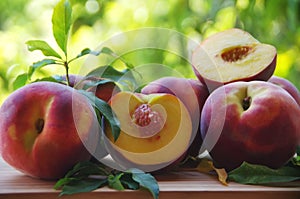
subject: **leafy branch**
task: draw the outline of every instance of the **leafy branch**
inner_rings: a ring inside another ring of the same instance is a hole
[[[67,173],[64,178],[62,178],[54,185],[54,189],[61,189],[60,196],[93,191],[102,187],[107,186],[113,189],[121,191],[126,189],[137,190],[142,188],[148,190],[152,195],[154,199],[157,199],[159,194],[159,187],[154,177],[150,174],[144,173],[143,171],[136,169],[131,169],[124,172],[117,171],[107,167],[101,163],[97,162],[96,163],[88,161],[89,162],[81,162],[74,166],[74,168]]]
[[[61,0],[55,7],[53,12],[52,19],[52,27],[53,35],[58,45],[64,54],[64,58],[49,45],[46,41],[38,40],[31,40],[26,42],[29,51],[40,50],[45,56],[49,56],[54,58],[47,58],[37,62],[30,66],[28,74],[29,79],[30,79],[35,70],[43,67],[48,65],[55,64],[65,66],[67,84],[70,85],[69,76],[69,66],[67,46],[71,27],[72,23],[72,8],[70,2],[67,0]]]
[[[31,79],[34,72],[46,66],[53,65],[59,65],[65,68],[66,79],[67,85],[70,85],[69,72],[70,63],[86,55],[92,55],[97,56],[101,54],[105,54],[113,57],[122,61],[126,65],[128,69],[133,69],[134,66],[118,55],[109,48],[104,46],[101,50],[94,51],[88,48],[84,48],[78,55],[74,57],[69,59],[68,50],[68,43],[70,36],[70,32],[72,25],[72,7],[69,0],[61,0],[54,8],[52,16],[52,30],[54,38],[62,53],[58,52],[45,41],[41,40],[30,40],[26,42],[27,47],[29,51],[41,51],[46,58],[36,62],[31,65],[27,73],[19,75],[14,82],[13,85],[14,90],[23,86]]]

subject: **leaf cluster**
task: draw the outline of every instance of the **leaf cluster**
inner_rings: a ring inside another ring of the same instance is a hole
[[[298,146],[295,155],[288,163],[281,167],[277,169],[273,169],[269,167],[263,165],[253,164],[247,162],[243,162],[240,166],[233,170],[227,173],[224,168],[217,168],[213,165],[213,161],[205,158],[192,158],[192,161],[196,162],[197,166],[193,168],[185,169],[183,166],[183,170],[188,170],[197,171],[203,173],[217,175],[220,182],[225,185],[228,185],[228,181],[232,181],[243,184],[260,185],[267,185],[271,186],[274,185],[289,186],[288,182],[293,186],[300,186],[300,182],[294,182],[300,180],[300,146]]]
[[[233,170],[228,173],[229,180],[230,180],[244,184],[268,185],[282,183],[286,183],[298,180],[300,180],[300,146],[297,147],[296,156],[292,160],[282,167],[277,169],[273,169],[262,165],[248,164],[250,163],[245,162],[239,167]]]
[[[100,163],[96,163],[90,161],[86,162],[81,162],[74,166],[74,168],[67,173],[64,178],[62,178],[55,183],[54,189],[61,189],[60,196],[93,191],[102,187],[107,186],[113,189],[121,191],[128,189],[133,190],[146,189],[152,194],[153,198],[157,199],[159,194],[159,187],[154,177],[150,174],[144,173],[143,171],[136,169],[131,169],[124,172],[113,170]]]
[[[113,57],[113,58],[121,60],[129,69],[133,69],[135,67],[130,63],[128,62],[120,56],[113,52],[110,48],[106,47],[96,51],[89,48],[85,48],[79,53],[74,57],[70,59],[68,57],[68,43],[72,26],[72,6],[68,0],[60,0],[54,8],[52,16],[52,29],[53,35],[57,44],[61,51],[56,50],[45,41],[41,40],[30,40],[26,42],[29,51],[40,51],[47,57],[43,59],[36,62],[29,66],[29,69],[27,73],[21,74],[17,77],[13,83],[13,89],[15,90],[23,86],[30,81],[34,73],[38,70],[46,66],[53,65],[59,65],[65,68],[66,74],[66,81],[68,85],[70,84],[69,79],[69,69],[70,63],[84,56],[89,55],[99,56],[101,54],[105,54]],[[50,80],[51,81],[55,81],[55,78]],[[59,52],[62,51],[62,53]]]

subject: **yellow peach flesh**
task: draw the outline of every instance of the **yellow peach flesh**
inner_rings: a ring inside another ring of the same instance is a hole
[[[192,125],[190,116],[186,108],[181,101],[178,100],[175,96],[168,94],[157,94],[147,95],[146,99],[144,99],[128,92],[122,92],[113,97],[111,102],[112,108],[119,119],[121,124],[121,132],[116,142],[113,141],[111,130],[107,125],[105,129],[106,135],[114,149],[118,151],[127,159],[138,164],[157,164],[174,160],[183,154],[186,150],[188,148],[192,133]],[[144,138],[130,135],[139,133],[139,128],[131,128],[134,132],[123,132],[124,126],[132,126],[133,120],[131,119],[136,107],[144,103],[148,103],[152,107],[164,107],[164,115],[160,114],[164,119],[163,125],[160,131],[150,137]],[[128,99],[128,108],[125,102],[124,104],[124,99]]]

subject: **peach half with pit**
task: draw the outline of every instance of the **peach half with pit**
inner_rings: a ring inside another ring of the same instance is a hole
[[[267,81],[273,74],[276,66],[277,54],[276,48],[272,45],[261,43],[250,34],[244,30],[233,28],[212,35],[208,37],[194,50],[191,61],[195,73],[199,80],[206,84],[210,92],[218,87],[231,82],[240,81],[262,80]]]
[[[158,170],[167,166],[178,159],[185,153],[189,146],[192,133],[192,124],[190,114],[185,106],[176,96],[169,94],[153,94],[145,95],[145,94],[122,91],[113,96],[110,102],[113,111],[120,122],[121,131],[119,137],[115,141],[109,125],[105,125],[104,130],[107,137],[107,148],[113,159],[126,169],[134,167],[149,172]]]

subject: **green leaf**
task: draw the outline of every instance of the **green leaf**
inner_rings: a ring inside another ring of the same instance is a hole
[[[103,47],[101,50],[102,53],[114,56],[118,56],[114,53],[114,51],[107,47]]]
[[[72,170],[69,171],[65,176],[65,178],[68,178],[76,175],[78,177],[86,177],[90,175],[107,175],[109,174],[105,171],[104,166],[99,164],[93,163],[89,161],[83,161],[85,162],[80,162],[75,165]]]
[[[154,198],[157,199],[158,197],[159,188],[157,183],[155,179],[151,174],[147,174],[140,170],[136,169],[131,169],[125,172],[116,171],[109,168],[99,162],[93,162],[87,161],[85,162],[80,162],[75,165],[72,170],[67,173],[64,178],[58,180],[54,186],[55,190],[62,189],[60,196],[72,194],[85,192],[89,192],[107,185],[111,188],[117,190],[123,190],[127,189],[136,190],[140,188],[144,188],[150,191]]]
[[[75,165],[72,170],[71,170],[64,176],[67,178],[68,178],[75,175],[76,174],[82,170],[82,169],[92,167],[90,166],[94,167],[94,164],[88,161],[83,161],[85,162],[80,162]]]
[[[109,79],[115,81],[113,82],[117,82],[124,87],[124,90],[135,90],[138,84],[133,74],[132,70],[126,69],[122,71],[116,70],[113,66],[107,65],[109,66],[101,66],[91,71],[86,75],[89,76],[94,76]]]
[[[54,189],[58,189],[62,188],[62,192],[61,195],[68,194],[91,191],[96,189],[107,184],[107,177],[109,173],[110,172],[106,171],[105,166],[99,163],[95,163],[88,161],[83,161],[85,162],[80,162],[75,165],[72,170],[71,170],[66,174],[64,178],[59,179],[54,186]],[[93,178],[89,176],[97,176],[97,178],[95,177]]]
[[[142,171],[138,169],[131,169],[127,171],[131,173],[132,173],[132,178],[137,182],[141,185],[140,186],[148,190],[152,195],[154,199],[158,199],[159,193],[159,186],[156,180],[151,174],[145,173]]]
[[[228,173],[229,180],[231,180],[244,184],[266,184],[279,183],[295,181],[300,179],[300,169],[298,168],[287,166],[282,167],[278,169],[272,169],[265,166],[251,164],[244,162],[241,166],[233,170]]]
[[[55,39],[58,45],[67,56],[67,44],[70,30],[72,22],[72,8],[69,1],[67,0],[60,0],[58,4],[55,6],[52,17],[53,33]]]
[[[106,185],[107,185],[107,179],[98,179],[88,178],[86,179],[74,180],[67,184],[68,185],[63,186],[62,191],[60,194],[60,196],[65,195],[67,195],[79,193],[90,192]]]
[[[119,71],[114,68],[114,67],[107,65],[109,66],[101,66],[91,71],[86,75],[89,76],[93,76],[110,79],[116,82],[117,82],[124,76],[127,71]]]
[[[83,49],[77,56],[69,61],[70,62],[74,61],[74,60],[86,55],[89,54],[96,56],[100,55],[102,52],[102,54],[106,54],[111,56],[117,59],[119,59],[128,67],[126,68],[132,69],[135,67],[130,63],[128,62],[120,56],[119,56],[115,53],[109,48],[107,47],[103,47],[102,49],[98,51],[94,51],[88,48]]]
[[[97,111],[99,111],[109,123],[111,127],[112,131],[112,134],[114,138],[114,140],[115,142],[118,138],[120,134],[120,123],[119,121],[114,114],[112,109],[111,108],[105,101],[98,98],[93,94],[89,92],[83,90],[79,90],[80,93],[87,97],[96,110]],[[102,123],[101,118],[98,118],[100,124]]]
[[[125,173],[121,173],[114,175],[112,174],[108,176],[108,185],[109,187],[114,189],[117,190],[125,190],[124,186],[122,184],[120,179],[124,174]]]
[[[296,152],[296,156],[294,158],[293,156],[292,163],[293,165],[298,166],[299,166],[299,170],[300,168],[300,146],[297,146]]]
[[[87,48],[84,49],[74,58],[67,62],[70,63],[79,58],[88,54],[94,55],[97,56],[102,52],[94,51],[90,50],[91,49]]]
[[[17,76],[13,83],[13,90],[16,90],[21,87],[25,85],[26,85],[26,83],[28,79],[28,74],[26,73],[22,74],[21,74]]]
[[[52,59],[44,59],[42,60],[34,63],[29,67],[28,76],[29,78],[27,79],[30,79],[32,75],[36,70],[48,65],[55,64],[56,64],[56,60]]]
[[[85,55],[89,54],[97,56],[102,52],[93,51],[88,48],[86,48],[82,50],[76,57],[77,58],[79,58]]]
[[[110,82],[113,83],[115,82],[109,79],[104,78],[102,79],[95,79],[92,75],[90,79],[88,75],[85,79],[87,80],[91,80],[86,82],[85,83],[82,88],[84,90],[86,90],[90,88],[100,86],[98,85],[103,85]]]
[[[128,172],[124,173],[124,176],[123,174],[121,178],[120,178],[122,185],[128,189],[134,190],[138,190],[140,187],[139,183],[132,179],[132,174],[130,173],[126,173]]]
[[[70,183],[73,181],[79,180],[77,178],[73,178],[69,177],[71,178],[67,177],[65,177],[60,179],[55,183],[54,188],[55,189],[57,190]]]
[[[60,81],[56,78],[53,76],[47,76],[49,77],[45,77],[38,79],[37,79],[33,82],[39,82],[44,81],[51,82],[62,83],[62,81]]]
[[[120,56],[115,53],[114,51],[107,47],[103,47],[100,51],[101,53],[109,55],[117,59],[119,59],[128,67],[126,68],[132,69],[135,67],[130,63],[128,62]]]
[[[27,41],[26,43],[29,51],[39,50],[46,56],[51,56],[61,59],[61,56],[51,47],[50,46],[47,42],[40,40],[29,40],[31,41]]]

